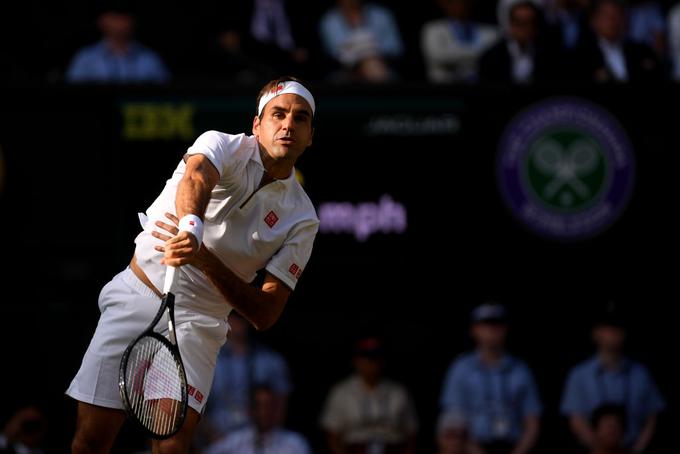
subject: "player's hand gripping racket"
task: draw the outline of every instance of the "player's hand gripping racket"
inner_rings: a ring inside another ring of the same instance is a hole
[[[159,310],[151,323],[144,332],[129,345],[122,356],[119,375],[119,386],[122,401],[128,417],[132,420],[149,436],[156,439],[163,439],[171,437],[179,431],[183,424],[188,407],[187,396],[186,375],[177,344],[174,319],[174,292],[179,270],[174,267],[167,267],[163,292],[163,297]],[[153,330],[167,310],[168,317],[168,339]]]

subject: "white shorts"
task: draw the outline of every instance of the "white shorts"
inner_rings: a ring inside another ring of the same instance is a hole
[[[160,303],[158,296],[134,275],[128,267],[105,285],[99,296],[100,319],[90,344],[85,354],[80,368],[65,394],[79,401],[109,408],[122,409],[118,383],[120,360],[129,343],[143,332],[159,309]],[[225,341],[228,328],[226,320],[191,311],[185,307],[175,306],[175,313],[177,340],[187,376],[189,400],[189,406],[201,414],[205,405],[212,384],[218,351]],[[167,335],[167,316],[165,315],[155,330]]]

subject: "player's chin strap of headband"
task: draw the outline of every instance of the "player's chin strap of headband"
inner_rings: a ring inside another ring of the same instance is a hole
[[[315,104],[314,99],[310,91],[301,84],[294,81],[285,81],[279,83],[267,93],[261,97],[258,107],[258,116],[261,116],[266,104],[274,98],[280,95],[289,93],[299,95],[309,103],[313,115],[315,112]]]

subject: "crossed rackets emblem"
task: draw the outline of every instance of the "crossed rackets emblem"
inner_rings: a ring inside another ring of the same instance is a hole
[[[546,139],[537,144],[533,158],[533,162],[538,170],[543,174],[551,178],[549,182],[543,187],[541,195],[549,200],[556,196],[566,186],[583,199],[587,199],[592,196],[591,190],[583,180],[595,170],[598,164],[598,151],[595,144],[587,140],[577,140],[566,146],[553,139]]]

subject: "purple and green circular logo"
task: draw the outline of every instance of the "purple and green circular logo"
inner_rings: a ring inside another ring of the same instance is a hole
[[[625,208],[632,189],[634,177],[634,157],[630,142],[623,128],[611,114],[591,102],[576,98],[552,98],[533,105],[516,116],[507,127],[500,141],[498,160],[498,174],[501,193],[515,217],[534,232],[549,237],[563,239],[580,239],[594,236],[609,227]]]

